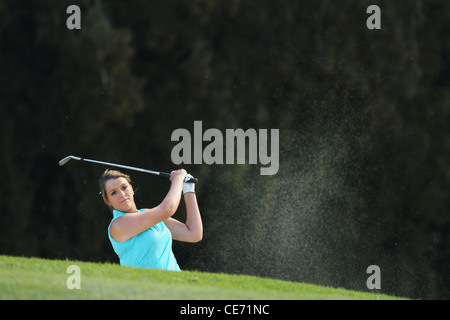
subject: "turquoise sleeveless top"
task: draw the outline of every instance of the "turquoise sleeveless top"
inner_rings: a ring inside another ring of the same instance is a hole
[[[178,265],[175,257],[172,251],[172,236],[170,230],[165,226],[164,222],[160,222],[143,232],[123,242],[116,242],[111,236],[110,231],[110,227],[113,221],[126,213],[117,210],[113,210],[113,218],[108,228],[108,236],[115,252],[118,256],[120,261],[120,265],[142,268],[160,269],[174,271],[181,271]],[[137,212],[145,211],[142,209]]]

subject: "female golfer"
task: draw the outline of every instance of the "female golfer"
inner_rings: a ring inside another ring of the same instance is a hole
[[[167,194],[159,205],[151,209],[137,209],[134,200],[134,192],[129,176],[119,171],[106,169],[99,179],[99,187],[104,201],[113,213],[113,218],[108,229],[108,234],[114,250],[119,257],[121,265],[145,268],[161,269],[175,271],[181,271],[172,251],[172,239],[187,242],[197,242],[201,240],[203,232],[202,222],[195,194],[195,184],[184,182],[192,178],[184,169],[172,171],[170,179],[171,185]],[[182,192],[186,206],[186,224],[171,217],[176,211],[180,202]]]

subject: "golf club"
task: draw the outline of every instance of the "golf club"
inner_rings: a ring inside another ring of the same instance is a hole
[[[163,177],[170,178],[171,175],[168,173],[156,171],[148,170],[140,168],[129,166],[117,164],[106,162],[94,160],[78,157],[71,155],[66,157],[59,161],[59,166],[63,166],[64,165],[69,161],[73,159],[74,160],[89,162],[94,163],[111,166],[131,170],[158,175]],[[197,183],[198,181],[199,180],[195,178],[191,178],[191,179],[186,182]]]

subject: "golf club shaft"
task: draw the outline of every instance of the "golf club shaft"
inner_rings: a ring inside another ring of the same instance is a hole
[[[88,162],[100,164],[110,166],[117,167],[130,170],[157,175],[168,178],[170,178],[171,175],[168,173],[150,170],[135,167],[124,165],[117,164],[101,161],[83,158],[74,156],[70,156],[70,158],[71,159]],[[68,160],[65,159],[69,158],[69,157],[66,157],[60,161],[60,166],[65,164]],[[199,181],[195,178],[193,178],[186,182],[198,183],[197,182]]]

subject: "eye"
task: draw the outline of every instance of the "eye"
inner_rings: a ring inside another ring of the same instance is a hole
[[[125,190],[129,187],[125,185],[124,185],[122,188],[122,190]]]
[[[113,193],[112,191],[110,195],[113,196],[116,194],[116,191],[113,191]]]

